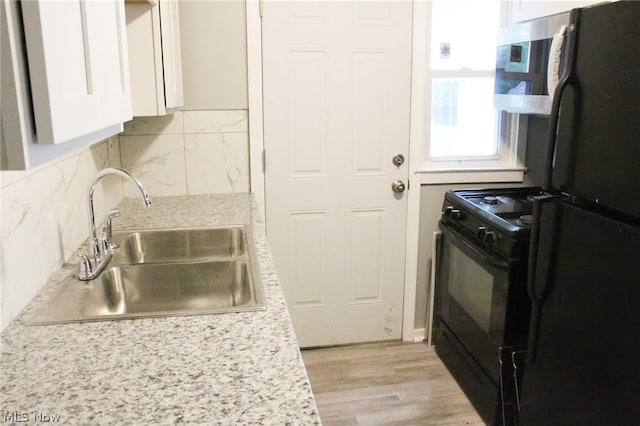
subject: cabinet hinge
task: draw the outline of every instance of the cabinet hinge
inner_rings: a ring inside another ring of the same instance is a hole
[[[263,173],[266,173],[266,152],[264,149],[262,152],[262,169]]]

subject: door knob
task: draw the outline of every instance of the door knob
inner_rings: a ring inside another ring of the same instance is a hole
[[[401,193],[405,191],[406,188],[404,183],[400,180],[394,180],[392,183],[391,187],[394,193]]]

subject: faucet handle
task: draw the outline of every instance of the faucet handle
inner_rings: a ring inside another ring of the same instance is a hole
[[[107,228],[111,231],[112,222],[112,218],[118,217],[120,216],[120,212],[118,208],[115,208],[108,211],[104,221],[105,225],[105,228]]]
[[[83,254],[77,254],[81,258],[79,270],[79,280],[86,280],[90,279],[93,275],[93,267],[90,260],[87,255]]]
[[[115,208],[108,211],[104,221],[101,238],[101,242],[103,253],[107,253],[116,249],[118,245],[112,242],[112,219],[120,216],[120,210]]]

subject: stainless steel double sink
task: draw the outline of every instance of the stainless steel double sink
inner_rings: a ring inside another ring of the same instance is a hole
[[[253,248],[247,242],[248,225],[222,227],[155,229],[113,232],[113,241],[117,246],[109,265],[96,279],[84,283],[70,276],[61,286],[27,322],[31,324],[47,324],[65,322],[106,320],[147,317],[189,315],[262,310],[266,308],[263,288]]]

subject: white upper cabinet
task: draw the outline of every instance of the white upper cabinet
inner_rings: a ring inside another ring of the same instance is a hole
[[[603,2],[603,0],[548,0],[544,1],[538,0],[510,0],[510,17],[512,23],[517,22],[524,21],[568,11],[572,9]]]
[[[53,1],[43,0],[32,0],[21,2],[36,133],[38,144],[64,142],[131,120],[131,103],[126,48],[126,31],[124,17],[124,6],[122,0],[102,0],[98,1],[72,0]]]
[[[177,0],[160,0],[159,3],[131,1],[127,0],[125,4],[127,27],[130,71],[132,91],[133,116],[143,116],[164,115],[183,105],[182,64],[181,60],[178,4]]]
[[[127,51],[125,12],[123,0],[5,0],[0,3],[0,42],[2,101],[0,112],[0,170],[26,170],[73,152],[121,132],[124,122],[132,118]]]

